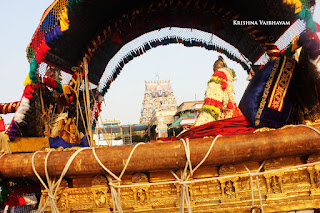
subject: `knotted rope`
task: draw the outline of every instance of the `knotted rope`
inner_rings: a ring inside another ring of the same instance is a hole
[[[252,209],[255,208],[254,199],[253,182],[253,176],[251,172],[245,164],[243,162],[243,165],[248,172],[248,173],[250,177],[250,185],[251,191],[252,205]],[[260,189],[259,178],[257,174],[256,177],[256,178],[258,190],[259,195],[260,207],[262,213],[263,213],[263,209],[262,198]],[[265,163],[265,161],[263,161],[263,162],[258,169],[256,173],[258,174],[263,167]]]
[[[192,168],[191,157],[189,141],[189,138],[186,138],[186,140],[182,139],[181,140],[184,146],[186,155],[186,163],[184,169],[185,170],[181,170],[181,178],[180,178],[172,171],[170,171],[172,175],[176,178],[181,187],[180,198],[180,213],[184,212],[184,203],[186,203],[188,212],[190,213],[192,212],[191,205],[189,189],[187,183],[188,179],[193,176],[194,172],[203,164],[208,157],[216,141],[219,137],[222,137],[222,135],[217,135],[212,142],[206,154],[203,158],[195,168]],[[188,167],[189,169],[189,175],[188,172]]]
[[[59,179],[56,181],[56,179],[50,179],[48,172],[47,165],[49,156],[52,151],[52,150],[47,153],[45,160],[45,173],[47,181],[47,186],[44,182],[37,171],[36,171],[34,159],[36,154],[43,151],[38,151],[33,154],[32,157],[32,167],[35,174],[41,183],[48,192],[48,197],[43,206],[39,205],[38,211],[42,213],[49,204],[50,204],[51,210],[51,212],[55,213],[59,213],[59,211],[56,202],[55,203],[57,193],[62,180],[69,168],[75,157],[82,151],[86,149],[90,149],[89,147],[85,147],[78,150],[73,153],[67,162],[61,174]],[[40,199],[43,201],[43,198]]]
[[[97,161],[102,168],[108,173],[107,177],[109,184],[111,192],[113,203],[113,212],[116,212],[116,209],[119,213],[123,213],[120,200],[120,187],[117,187],[120,186],[121,179],[125,172],[133,155],[133,154],[138,146],[142,144],[146,144],[141,142],[142,143],[138,143],[135,145],[134,146],[129,155],[125,165],[120,174],[118,178],[113,172],[112,172],[102,164],[102,163],[98,157],[95,150],[95,147],[92,148],[93,153]],[[111,177],[112,177],[117,180],[116,181],[118,185],[119,186],[115,185],[114,182]],[[115,188],[118,188],[118,192],[117,192]]]

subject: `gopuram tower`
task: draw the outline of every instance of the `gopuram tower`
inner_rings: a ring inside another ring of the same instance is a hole
[[[154,111],[167,110],[176,110],[177,108],[177,103],[171,87],[170,80],[157,80],[155,81],[145,81],[145,89],[144,100],[143,100],[141,113],[140,122],[142,124],[149,124],[150,120],[151,119],[154,112]]]

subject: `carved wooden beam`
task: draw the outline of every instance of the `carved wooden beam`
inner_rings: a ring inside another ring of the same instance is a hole
[[[203,165],[220,165],[230,163],[236,163],[250,161],[260,161],[271,158],[295,156],[303,156],[315,153],[320,152],[320,135],[313,130],[305,127],[289,127],[285,129],[241,135],[225,136],[218,138],[211,152]],[[126,171],[131,173],[158,170],[176,170],[184,167],[186,161],[186,157],[184,147],[181,141],[174,142],[147,144],[143,144],[137,147]],[[21,153],[17,154],[6,155],[0,159],[0,173],[4,178],[17,177],[29,177],[34,176],[31,159],[33,153]],[[114,173],[119,174],[123,168],[133,147],[133,145],[127,146],[96,148],[96,152],[102,163]],[[83,150],[75,158],[68,171],[67,176],[106,174],[96,160],[91,150]],[[48,171],[51,176],[60,175],[69,157],[74,153],[74,149],[68,151],[56,151],[51,153],[48,159]],[[205,155],[211,145],[213,138],[207,138],[205,139],[196,139],[190,140],[191,159],[193,167],[197,165]],[[44,177],[44,166],[45,158],[47,153],[43,152],[35,155],[35,166],[40,175]],[[316,129],[320,130],[320,125],[313,125]],[[31,139],[30,144],[35,143]]]

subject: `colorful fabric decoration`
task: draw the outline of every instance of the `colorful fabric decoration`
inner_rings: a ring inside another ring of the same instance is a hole
[[[7,132],[10,140],[13,140],[16,134],[18,124],[23,122],[25,115],[30,108],[29,103],[35,88],[39,86],[39,80],[37,72],[40,63],[42,63],[50,49],[49,44],[57,39],[63,35],[63,33],[69,29],[68,11],[67,6],[70,8],[70,5],[76,5],[81,1],[65,0],[55,0],[50,6],[44,13],[37,29],[33,36],[32,40],[27,48],[27,56],[30,62],[30,71],[24,83],[26,87],[24,91],[23,96],[20,102],[20,105],[16,112],[13,120],[11,123],[10,128]],[[63,93],[70,94],[66,87],[63,91],[62,85],[58,82],[54,80],[48,78],[44,78],[44,83],[49,85],[60,93]]]
[[[247,88],[240,102],[239,107],[246,118],[248,119],[252,126],[258,128],[263,127],[278,128],[286,124],[292,109],[292,103],[291,96],[293,95],[290,86],[290,81],[295,67],[296,61],[292,58],[284,56],[270,62],[255,74]]]
[[[7,134],[9,138],[11,141],[14,140],[15,137],[18,129],[18,124],[23,122],[24,119],[26,114],[30,107],[30,100],[33,96],[34,90],[40,87],[40,84],[31,85],[27,85],[24,90],[22,98],[20,102],[20,105],[16,111],[14,116],[13,120],[12,120],[8,130],[7,129]]]
[[[69,29],[68,11],[68,10],[66,7],[62,9],[62,12],[60,18],[59,17],[60,23],[60,27],[62,32],[63,32]]]
[[[71,93],[70,86],[68,85],[64,85],[62,86],[63,94],[66,95],[70,95]]]
[[[33,182],[28,180],[24,180],[24,182],[19,182],[21,181],[16,182],[17,185],[4,188],[6,193],[6,197],[4,204],[6,207],[4,212],[8,212],[7,211],[6,209],[10,209],[10,212],[34,212],[36,211],[38,206],[37,207],[38,201],[37,196],[40,196],[41,190],[41,189],[40,185],[35,185],[37,184]]]
[[[285,3],[289,5],[293,5],[295,8],[295,14],[299,13],[301,10],[302,4],[300,0],[283,0],[283,3]]]
[[[35,59],[34,58],[30,64],[30,71],[24,83],[25,86],[38,83],[37,68],[38,70],[39,65]]]
[[[10,103],[0,103],[0,114],[14,113],[16,111],[20,104],[20,102],[12,102]]]
[[[51,138],[53,137],[49,137],[49,142],[50,148],[57,148],[61,147],[65,148],[69,148],[77,146],[82,147],[89,147],[89,143],[87,137],[88,136],[85,136],[81,139],[80,144],[76,143],[69,143],[60,137],[56,136],[58,137]]]
[[[5,205],[12,206],[16,206],[25,205],[26,203],[24,198],[22,197],[14,197],[9,195],[8,201],[4,203]]]
[[[31,85],[32,84],[32,80],[30,78],[30,74],[28,74],[24,82],[24,86]]]
[[[14,118],[11,122],[11,123],[8,129],[7,130],[7,134],[10,141],[13,141],[14,140],[18,130],[18,127],[15,121],[14,122]]]
[[[308,28],[310,32],[315,32],[317,31],[317,27],[315,21],[314,23],[310,9],[311,5],[308,5],[311,3],[306,3],[309,1],[291,0],[283,0],[283,2],[289,5],[293,5],[295,8],[295,13],[297,17],[298,18],[303,20],[306,21],[307,26],[307,30]]]
[[[28,205],[32,205],[35,206],[38,202],[36,196],[36,195],[40,195],[41,191],[41,189],[40,185],[32,181],[26,180],[23,181],[18,181],[17,180],[16,185],[8,187],[6,183],[0,183],[0,186],[3,191],[1,191],[1,195],[4,199],[5,203],[4,204],[11,207],[16,206]]]
[[[273,43],[265,43],[267,55],[269,56],[269,61],[273,60],[280,56],[280,51],[277,46]]]
[[[51,88],[56,90],[59,93],[64,93],[63,86],[59,82],[52,78],[46,75],[43,78],[43,84]],[[68,92],[72,93],[69,91],[71,90],[67,91],[67,88],[65,88],[66,93]]]
[[[284,55],[288,56],[292,56],[298,48],[302,47],[303,46],[308,53],[311,59],[315,59],[316,57],[320,55],[320,41],[317,34],[315,32],[311,33],[309,32],[311,31],[306,31],[302,33],[296,38],[295,38],[285,50]],[[319,29],[316,31],[319,31],[320,30],[320,26]]]
[[[297,15],[298,18],[306,21],[307,26],[308,27],[306,28],[310,30],[310,32],[316,32],[317,30],[317,26],[313,20],[311,12],[307,8],[303,7],[299,13]]]
[[[66,4],[66,8],[70,11],[72,10],[79,5],[82,0],[69,0],[67,6]]]
[[[39,25],[32,39],[32,40],[27,49],[27,56],[31,62],[34,57],[38,63],[42,63],[45,58],[47,53],[50,49],[49,45],[54,41],[62,36],[64,32],[69,29],[69,22],[68,11],[81,2],[81,0],[55,0],[51,5],[44,13],[41,20]]]

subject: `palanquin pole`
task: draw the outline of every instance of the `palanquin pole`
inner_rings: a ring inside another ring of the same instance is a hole
[[[230,163],[236,163],[250,161],[260,161],[272,158],[296,156],[304,156],[320,152],[320,135],[312,129],[298,126],[299,127],[289,127],[284,129],[240,135],[226,136],[218,138],[212,150],[203,165],[220,165]],[[186,155],[184,147],[181,141],[163,143],[143,144],[136,149],[126,170],[126,172],[132,173],[156,170],[176,170],[184,167],[186,162]],[[6,155],[0,159],[0,172],[3,178],[16,177],[30,177],[35,175],[32,169],[32,153],[18,153],[14,154]],[[114,173],[119,174],[123,168],[133,147],[133,145],[125,146],[96,148],[96,152],[102,163]],[[76,156],[67,173],[67,176],[78,176],[85,175],[106,174],[95,158],[91,150],[84,150]],[[48,159],[48,171],[51,176],[60,175],[69,157],[76,151],[72,150],[67,151],[55,151],[51,153]],[[211,145],[213,138],[191,139],[190,143],[191,161],[194,168],[203,158]],[[35,166],[40,175],[44,177],[46,152],[40,152],[35,157]],[[316,129],[320,130],[320,125],[313,125]],[[34,143],[35,138],[28,143]]]

